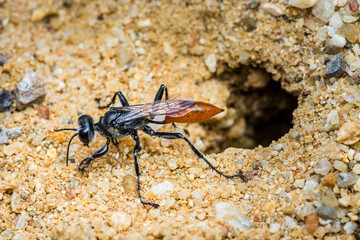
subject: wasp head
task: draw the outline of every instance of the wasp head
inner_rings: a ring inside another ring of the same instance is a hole
[[[78,122],[79,126],[78,131],[79,138],[84,145],[87,146],[88,146],[89,143],[94,140],[95,134],[94,126],[94,122],[92,117],[88,115],[83,115],[79,117]]]

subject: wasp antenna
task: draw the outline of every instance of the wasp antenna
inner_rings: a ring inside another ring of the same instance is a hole
[[[54,129],[55,132],[62,131],[70,130],[73,131],[77,131],[77,128],[65,128],[61,129]]]
[[[68,166],[69,158],[69,151],[71,143],[74,138],[74,137],[78,135],[78,133],[75,133],[71,138],[68,144],[67,149],[66,162],[66,166]]]

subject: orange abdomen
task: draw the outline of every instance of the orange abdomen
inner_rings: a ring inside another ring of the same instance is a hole
[[[195,101],[192,105],[178,112],[166,115],[165,119],[165,123],[171,123],[175,122],[180,123],[188,123],[204,121],[221,112],[224,111],[224,110],[217,107],[211,104],[203,102],[197,101]]]

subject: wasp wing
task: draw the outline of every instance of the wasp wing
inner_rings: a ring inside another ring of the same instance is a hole
[[[122,123],[131,121],[136,119],[148,117],[152,117],[169,114],[175,113],[185,109],[192,105],[195,102],[191,100],[181,100],[176,98],[172,98],[165,101],[157,101],[150,103],[122,107],[118,108],[123,111],[127,111],[128,113],[114,120],[117,123]]]

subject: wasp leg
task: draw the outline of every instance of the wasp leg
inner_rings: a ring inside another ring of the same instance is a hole
[[[137,158],[137,154],[141,149],[141,145],[137,132],[133,132],[135,133],[132,133],[132,137],[135,142],[134,153],[134,162],[135,170],[137,177],[137,184],[138,196],[140,200],[141,203],[145,206],[145,205],[149,205],[158,209],[159,205],[154,203],[148,202],[144,202],[141,195],[140,180],[140,171]]]
[[[127,100],[120,90],[119,92],[116,92],[113,97],[110,103],[104,106],[101,106],[100,103],[100,99],[98,98],[95,99],[96,102],[97,100],[98,106],[99,104],[98,108],[101,109],[107,108],[113,104],[115,103],[116,97],[116,96],[118,97],[120,101],[123,106],[129,106],[129,104]]]
[[[165,100],[166,100],[170,99],[168,97],[168,92],[167,87],[163,84],[162,83],[159,89],[156,94],[154,101],[158,101],[162,100],[164,93],[165,91]]]
[[[92,157],[87,157],[82,160],[78,166],[78,169],[83,172],[90,164],[94,159],[100,157],[104,155],[108,152],[110,141],[110,139],[107,139],[107,141],[105,145],[91,156]]]
[[[218,173],[219,175],[223,176],[228,179],[239,178],[241,178],[244,182],[246,181],[244,176],[240,174],[230,175],[225,174],[212,165],[196,148],[185,136],[180,133],[159,132],[156,132],[152,129],[146,126],[143,130],[143,131],[151,136],[154,136],[167,139],[181,139],[185,140],[192,150],[198,157],[202,159],[209,165],[211,169]]]

